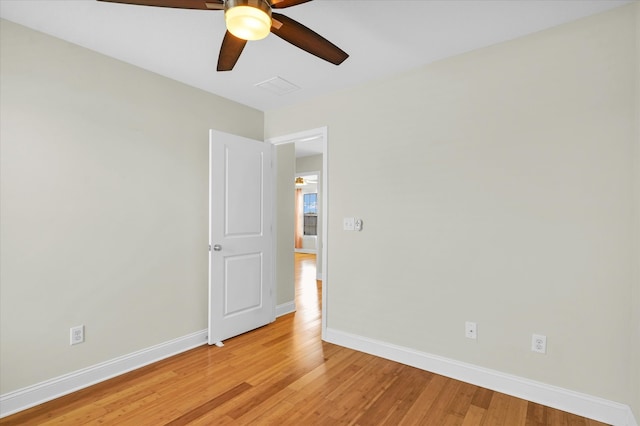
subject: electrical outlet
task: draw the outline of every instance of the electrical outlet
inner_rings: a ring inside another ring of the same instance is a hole
[[[467,321],[466,323],[465,321],[465,337],[469,338],[470,339],[477,339],[477,325],[475,322],[471,322]]]
[[[546,336],[542,335],[538,335],[534,334],[532,337],[532,343],[531,350],[534,352],[545,354],[546,352]]]
[[[72,327],[70,330],[70,345],[74,345],[79,344],[84,342],[84,325],[79,325],[81,326]]]

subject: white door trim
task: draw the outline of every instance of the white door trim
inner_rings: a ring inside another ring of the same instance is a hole
[[[320,137],[322,138],[323,155],[322,178],[322,245],[321,249],[322,255],[322,269],[321,273],[322,279],[322,339],[325,340],[327,327],[328,297],[329,280],[328,255],[329,240],[328,235],[328,213],[329,197],[328,172],[328,147],[327,126],[295,133],[266,139],[266,142],[276,145],[292,143],[298,141],[314,139]],[[273,234],[277,236],[275,228]]]

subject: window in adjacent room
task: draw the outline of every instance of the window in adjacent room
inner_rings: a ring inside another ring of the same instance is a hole
[[[303,224],[304,230],[304,235],[317,235],[317,193],[308,193],[303,195],[303,208],[304,220]]]

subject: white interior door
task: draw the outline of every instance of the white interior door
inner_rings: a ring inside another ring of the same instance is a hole
[[[221,341],[265,325],[275,320],[275,298],[272,279],[272,193],[271,144],[217,131],[210,130],[210,233],[209,272],[209,344],[221,345]]]

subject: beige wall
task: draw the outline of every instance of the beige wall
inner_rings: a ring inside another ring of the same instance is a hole
[[[284,109],[265,113],[265,135],[273,137],[327,125],[329,130],[329,279],[328,327],[337,329],[632,405],[638,417],[638,329],[631,321],[638,319],[637,230],[638,157],[637,88],[637,3],[626,7],[495,46],[445,60],[408,73]],[[361,233],[341,231],[341,217],[360,216],[367,224]],[[542,355],[530,352],[531,333],[546,334],[549,353]],[[464,339],[463,327],[466,319],[478,322],[478,342]]]
[[[311,172],[322,171],[322,163],[323,159],[321,154],[315,155],[296,158],[296,172]],[[318,177],[321,179],[321,173]]]
[[[276,240],[277,245],[276,254],[276,278],[277,298],[275,302],[279,305],[295,301],[294,265],[294,217],[295,210],[294,206],[295,152],[295,144],[286,144],[276,145],[277,161],[277,191],[276,224],[277,235]]]
[[[208,130],[212,128],[261,140],[263,133],[263,113],[5,21],[1,21],[0,72],[0,174],[0,302],[0,393],[5,393],[207,328]],[[81,324],[86,326],[86,343],[69,347],[69,327]]]
[[[416,71],[283,110],[262,113],[4,21],[0,21],[0,337],[0,394],[207,328],[207,130],[212,128],[258,139],[329,126],[331,276],[328,326],[630,404],[640,419],[640,197],[639,48],[640,7],[632,6],[427,66]],[[528,351],[531,332],[548,335],[548,355],[540,356]],[[366,223],[363,233],[342,232],[341,217],[359,215]],[[87,343],[69,347],[68,328],[85,323]],[[479,322],[479,342],[463,339],[462,327],[465,319]],[[291,285],[278,282],[278,304],[289,301]]]

